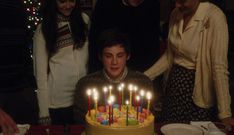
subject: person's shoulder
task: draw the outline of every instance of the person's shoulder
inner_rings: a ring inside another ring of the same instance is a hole
[[[226,17],[222,10],[219,7],[212,3],[208,2],[203,2],[205,3],[201,3],[206,6],[207,6],[206,11],[205,10],[206,16],[204,20],[206,22],[204,23],[207,27],[210,26],[210,28],[218,28],[223,29],[224,25],[225,27],[227,23],[226,21]]]
[[[217,20],[226,18],[225,14],[224,13],[219,7],[212,3],[208,2],[205,2],[207,3],[203,3],[209,5],[208,12],[207,10],[208,16],[211,20],[212,19]]]
[[[93,73],[91,73],[83,77],[78,81],[81,82],[85,82],[95,80],[96,80],[98,77],[99,79],[102,74],[102,72],[101,71],[97,71]]]
[[[86,89],[91,87],[98,86],[104,82],[103,75],[102,71],[99,71],[92,73],[85,76],[81,78],[78,82],[76,87],[78,88],[76,89]]]

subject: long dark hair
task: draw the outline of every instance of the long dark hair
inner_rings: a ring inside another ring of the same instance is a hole
[[[58,12],[56,0],[45,0],[42,7],[42,14],[43,18],[42,23],[42,31],[46,42],[46,46],[48,53],[50,57],[55,53],[56,53],[56,49],[57,29],[58,28],[57,19]],[[80,4],[80,0],[76,0],[76,4],[69,18],[70,25],[73,39],[75,44],[74,43],[74,48],[82,48],[86,39],[87,32],[87,28],[81,14]]]

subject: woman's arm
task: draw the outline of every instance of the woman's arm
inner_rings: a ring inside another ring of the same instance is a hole
[[[146,75],[152,80],[156,77],[161,74],[169,68],[168,52],[168,48],[165,52],[156,63],[143,73]]]
[[[48,56],[46,48],[46,45],[41,28],[41,25],[39,25],[34,35],[33,42],[33,51],[34,69],[34,73],[35,75],[38,88],[37,90],[37,94],[40,112],[39,113],[39,117],[41,118],[45,117],[49,117],[49,113],[48,108],[49,102],[47,81],[48,75],[48,65],[49,59],[48,61]]]
[[[221,11],[217,10],[214,10],[217,12],[212,13],[212,14],[209,21],[212,35],[212,39],[208,39],[208,40],[212,40],[211,45],[211,68],[214,84],[216,94],[218,111],[218,115],[221,120],[224,120],[225,124],[230,122],[234,124],[234,121],[230,119],[231,115],[231,110],[230,106],[231,102],[231,99],[229,91],[229,85],[228,80],[229,82],[228,73],[229,75],[228,68],[228,62],[227,58],[228,48],[228,29],[226,20],[225,16]]]

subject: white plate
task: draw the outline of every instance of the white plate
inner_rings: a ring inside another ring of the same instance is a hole
[[[203,131],[199,128],[195,126],[187,124],[178,123],[174,123],[172,124],[168,124],[161,127],[161,132],[165,135],[203,135]]]

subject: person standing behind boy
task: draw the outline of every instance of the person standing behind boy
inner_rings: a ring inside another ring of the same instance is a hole
[[[88,30],[87,25],[89,21],[89,17],[81,11],[80,6],[80,1],[76,0],[45,0],[44,2],[43,19],[42,24],[38,25],[38,27],[34,35],[34,67],[36,79],[38,87],[37,95],[39,104],[39,110],[40,124],[49,124],[51,119],[51,123],[57,125],[64,125],[73,123],[73,100],[75,88],[77,81],[82,77],[86,75],[86,67],[88,59],[88,51],[87,32]]]
[[[112,85],[113,87],[113,92],[115,96],[119,92],[115,89],[120,83],[124,83],[126,88],[130,83],[138,86],[138,88],[150,91],[153,91],[153,86],[151,81],[148,77],[141,73],[137,71],[130,70],[126,65],[127,62],[130,58],[130,45],[128,40],[126,36],[115,29],[110,29],[103,32],[100,37],[97,43],[99,47],[99,58],[103,65],[103,69],[96,72],[88,75],[82,78],[77,84],[75,95],[74,106],[74,119],[77,124],[83,124],[85,121],[85,115],[87,112],[87,99],[86,90],[89,88],[96,88],[99,93],[103,92],[102,87]],[[99,99],[104,99],[103,94],[99,94]],[[129,95],[127,89],[125,89],[125,95]],[[100,100],[99,104],[102,104]]]
[[[91,25],[89,38],[89,72],[93,72],[101,69],[102,65],[96,56],[97,56],[99,46],[96,44],[98,36],[106,29],[117,28],[121,31],[128,34],[131,45],[132,46],[131,51],[131,58],[128,63],[128,67],[134,70],[142,72],[149,68],[156,61],[159,56],[159,37],[160,33],[159,24],[159,4],[158,0],[98,0],[95,7],[94,11],[92,15]]]

